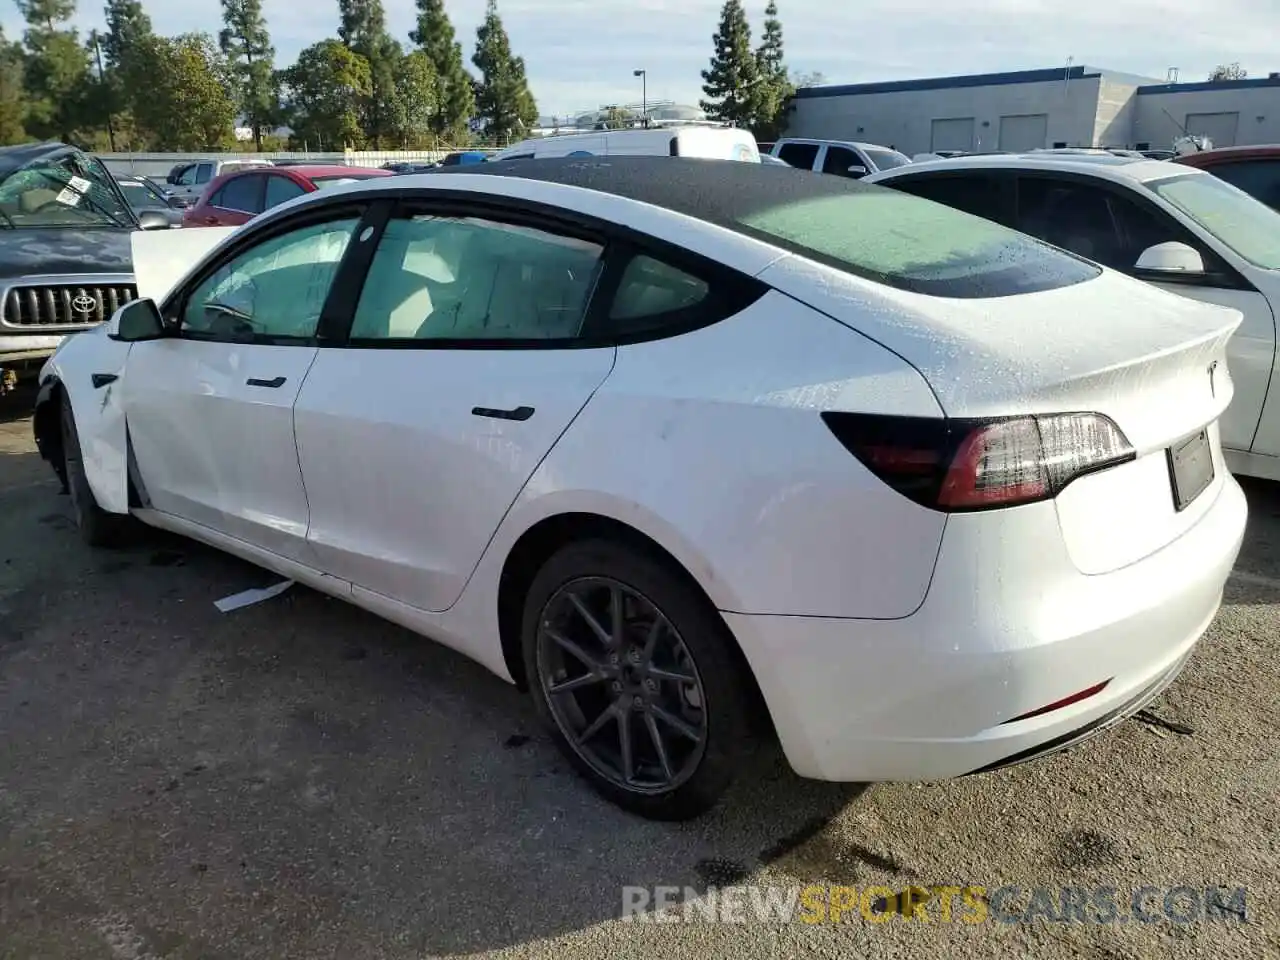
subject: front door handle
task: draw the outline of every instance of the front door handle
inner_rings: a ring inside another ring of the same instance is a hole
[[[246,381],[247,385],[260,387],[273,388],[277,388],[281,386],[286,382],[286,378],[282,376],[278,376],[270,380],[254,378],[250,378]]]
[[[483,407],[474,407],[471,411],[473,415],[489,418],[519,421],[526,421],[534,414],[535,410],[532,406],[521,406],[511,409],[499,409]]]

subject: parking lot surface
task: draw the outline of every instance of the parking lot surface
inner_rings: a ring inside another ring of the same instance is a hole
[[[740,785],[714,814],[681,826],[643,822],[606,805],[580,783],[539,729],[524,697],[464,658],[342,603],[298,587],[270,601],[223,615],[213,601],[274,580],[272,575],[194,544],[157,534],[124,552],[94,552],[80,545],[65,501],[30,439],[29,395],[0,400],[0,957],[121,960],[290,958],[555,957],[1280,957],[1280,738],[1280,487],[1248,484],[1251,527],[1221,613],[1184,675],[1145,714],[1070,752],[1041,762],[949,783],[845,786],[800,781],[778,761]],[[1111,922],[1018,921],[1019,909],[993,910],[979,923],[880,915],[875,923],[855,909],[849,922],[625,922],[622,888],[727,886],[956,887],[1117,888],[1121,911]],[[1237,901],[1208,920],[1191,908],[1162,912],[1164,891],[1176,886],[1246,888],[1246,917]],[[1130,890],[1153,887],[1150,924],[1129,913]]]

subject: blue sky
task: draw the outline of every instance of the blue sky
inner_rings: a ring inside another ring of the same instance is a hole
[[[1073,56],[1075,62],[1163,79],[1169,66],[1179,66],[1183,81],[1203,80],[1216,63],[1238,61],[1255,77],[1280,70],[1280,52],[1276,47],[1276,0],[1187,0],[1174,6],[1160,0],[867,0],[779,0],[789,64],[799,72],[821,71],[830,82],[860,82],[1057,66]],[[637,67],[647,70],[649,97],[696,103],[722,0],[497,0],[515,51],[525,57],[533,91],[542,114],[567,114],[609,102],[640,100],[640,82],[631,75]],[[337,1],[263,0],[280,66],[307,45],[337,32]],[[143,0],[159,32],[217,31],[221,6],[214,0]],[[445,0],[469,61],[485,0]],[[416,16],[413,0],[385,0],[391,31],[405,41]],[[77,24],[85,29],[102,23],[100,0],[82,1]],[[0,0],[6,6],[2,21],[10,38],[20,36],[22,24],[12,0]],[[748,13],[757,36],[766,0],[747,0]]]

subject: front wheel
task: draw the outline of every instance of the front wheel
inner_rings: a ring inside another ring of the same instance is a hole
[[[105,512],[98,504],[87,479],[82,459],[82,450],[70,401],[64,391],[60,404],[62,450],[64,459],[62,476],[71,500],[76,526],[86,544],[95,547],[108,547],[120,545],[126,538],[131,517]]]
[[[714,609],[688,581],[659,559],[609,540],[572,543],[550,558],[536,576],[526,598],[522,636],[526,670],[536,707],[568,759],[599,793],[624,808],[654,820],[683,820],[699,815],[715,804],[752,748],[747,682],[727,630]]]

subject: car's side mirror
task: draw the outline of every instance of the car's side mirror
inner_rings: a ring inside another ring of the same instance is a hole
[[[139,228],[143,230],[148,230],[169,229],[170,225],[170,219],[163,213],[156,210],[144,210],[138,213]]]
[[[1135,265],[1136,272],[1149,275],[1156,279],[1163,277],[1171,278],[1180,276],[1185,278],[1202,276],[1207,272],[1202,255],[1186,243],[1171,241],[1152,246],[1144,251],[1139,257]]]
[[[854,164],[847,167],[847,172],[854,177],[858,177],[865,176],[869,171],[864,165],[858,164]]]
[[[166,329],[157,306],[151,298],[141,298],[132,301],[119,308],[112,316],[109,321],[108,335],[114,340],[126,342],[135,342],[159,339],[167,335]]]

